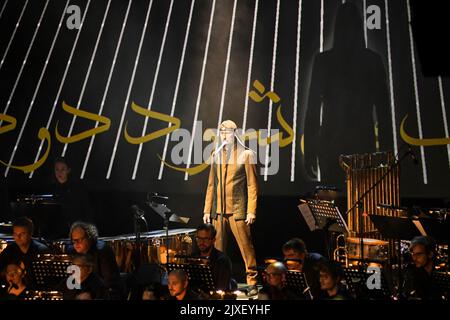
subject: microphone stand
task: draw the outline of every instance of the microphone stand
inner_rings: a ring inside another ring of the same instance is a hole
[[[223,150],[223,146],[219,151],[219,181],[218,179],[219,184],[221,200],[221,213],[220,217],[221,237],[222,251],[226,250],[225,249],[224,238],[224,221],[223,223],[224,213],[226,207],[224,203],[225,199],[225,197],[223,193],[223,188],[222,169],[223,153],[222,155]]]
[[[172,215],[171,211],[167,211],[166,213],[165,211],[164,223],[164,227],[166,235],[166,265],[170,264],[169,263],[169,220],[171,215]]]
[[[140,227],[140,220],[143,220],[146,226],[147,232],[148,230],[148,225],[143,213],[141,214],[137,212],[134,212],[134,220],[135,242],[136,246],[135,255],[135,270],[138,270],[140,266],[141,262],[141,245],[140,236],[141,232]]]
[[[357,207],[361,210],[363,209],[363,204],[362,200],[375,188],[384,180],[386,176],[390,174],[395,168],[399,167],[400,163],[409,155],[412,153],[409,150],[401,156],[399,159],[395,161],[383,175],[367,190],[360,196],[352,207],[348,209],[346,213],[347,215]],[[363,230],[364,226],[363,217],[360,217],[359,221],[359,225],[360,233],[359,231],[360,243],[360,251],[361,267],[363,267],[364,261],[364,247],[363,234],[364,236]],[[399,277],[399,282],[401,275],[401,248],[399,243],[398,261]]]
[[[215,156],[216,157],[217,153],[219,153],[217,157],[218,157],[219,160],[217,164],[219,167],[219,174],[218,181],[220,193],[221,205],[220,225],[221,229],[221,236],[222,250],[224,250],[224,225],[223,218],[226,207],[225,204],[225,200],[222,175],[222,166],[223,156],[222,154],[224,146],[225,148],[225,143],[223,142],[221,146],[214,152],[214,155],[213,160]],[[226,172],[225,170],[225,174],[226,176]],[[226,178],[225,176],[225,180],[226,182]]]

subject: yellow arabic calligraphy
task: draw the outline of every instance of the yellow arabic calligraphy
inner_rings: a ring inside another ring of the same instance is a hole
[[[107,117],[85,111],[81,110],[75,108],[70,106],[63,101],[62,106],[65,111],[76,116],[95,121],[103,123],[103,125],[85,131],[68,137],[63,136],[59,133],[58,128],[58,121],[56,124],[55,131],[55,135],[58,141],[62,143],[73,143],[85,139],[102,132],[106,131],[110,128],[111,120]]]
[[[294,134],[292,127],[286,122],[281,113],[281,104],[277,109],[277,114],[276,112],[277,119],[281,126],[287,133],[287,137],[285,139],[283,132],[275,134],[269,137],[263,138],[262,139],[260,130],[256,131],[251,131],[244,134],[243,137],[244,140],[249,140],[258,139],[258,144],[264,146],[270,144],[274,142],[279,141],[280,147],[285,147],[292,143]]]
[[[280,97],[274,92],[270,91],[266,93],[262,96],[260,94],[263,94],[265,90],[265,87],[257,80],[256,79],[253,83],[254,88],[260,93],[258,94],[257,92],[253,91],[253,90],[249,92],[249,96],[252,100],[256,102],[260,102],[264,100],[267,96],[273,103],[277,103],[280,101]]]
[[[0,121],[4,121],[10,123],[1,127],[0,128],[0,134],[5,133],[7,132],[15,129],[17,122],[17,121],[14,117],[4,114],[0,114]]]
[[[0,163],[8,167],[19,170],[23,171],[24,173],[28,173],[34,171],[44,164],[44,163],[48,157],[50,151],[51,145],[51,139],[49,131],[44,127],[41,127],[38,133],[38,136],[40,140],[46,140],[48,145],[46,150],[44,154],[38,161],[34,163],[29,165],[19,166],[11,165],[0,160]]]
[[[280,126],[286,131],[287,135],[285,138],[283,132],[274,134],[273,136],[263,138],[260,130],[256,131],[251,131],[244,134],[242,138],[245,140],[250,140],[257,139],[259,145],[265,146],[274,142],[279,141],[279,147],[285,147],[293,142],[294,132],[292,128],[283,117],[281,111],[281,105],[279,105],[277,109],[276,116]],[[253,84],[254,88],[259,92],[259,94],[253,90],[249,92],[249,97],[256,102],[262,102],[267,96],[273,103],[277,103],[282,99],[274,92],[270,91],[264,94],[265,88],[258,80],[255,80]],[[210,159],[205,163],[189,168],[184,168],[173,166],[166,162],[158,155],[158,157],[163,163],[166,166],[177,171],[186,172],[190,175],[194,175],[200,173],[208,167]],[[205,130],[204,137],[208,137],[212,142],[216,137],[216,130],[210,128]]]
[[[210,162],[208,158],[208,161],[199,165],[193,167],[187,168],[182,167],[184,168],[174,166],[170,164],[163,160],[159,154],[157,154],[158,157],[164,165],[168,167],[177,171],[183,172],[187,172],[190,175],[194,175],[199,173],[206,169],[209,166]]]
[[[442,138],[426,138],[422,139],[413,137],[408,135],[405,130],[405,123],[408,116],[407,114],[403,119],[401,123],[400,130],[400,134],[403,140],[407,143],[411,145],[418,146],[432,146],[445,145],[450,144],[450,137]]]
[[[131,108],[137,113],[154,119],[160,120],[174,125],[163,129],[161,129],[141,137],[133,137],[128,134],[127,127],[127,123],[126,123],[124,132],[125,138],[129,143],[134,144],[139,144],[147,142],[168,134],[180,128],[181,123],[180,119],[161,113],[146,109],[141,107],[133,102]]]

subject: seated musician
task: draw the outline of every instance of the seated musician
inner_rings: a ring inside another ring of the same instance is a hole
[[[434,262],[433,260],[435,252],[435,246],[434,242],[431,238],[423,236],[419,236],[411,239],[410,250],[413,264],[408,268],[405,276],[403,288],[403,297],[409,299],[433,300],[438,299],[442,299],[442,294],[439,289],[432,276],[432,273],[434,269]]]
[[[181,269],[177,269],[170,272],[168,276],[168,287],[170,295],[169,300],[201,300],[201,296],[196,293],[189,288],[189,282],[188,277],[185,271]]]
[[[274,262],[268,266],[265,270],[264,275],[265,283],[262,289],[258,293],[258,300],[297,300],[301,298],[285,286],[287,267],[281,262]]]
[[[346,288],[342,285],[341,281],[344,275],[343,270],[341,266],[338,262],[332,261],[327,262],[320,263],[320,285],[321,293],[318,298],[322,300],[351,300],[352,298]]]
[[[25,272],[25,281],[32,289],[34,286],[34,281],[31,266],[32,261],[36,259],[38,254],[49,253],[50,251],[47,246],[31,238],[32,237],[34,226],[32,220],[25,217],[18,217],[13,223],[13,231],[14,243],[9,244],[0,254],[0,270],[5,269],[10,264],[18,264]]]
[[[25,281],[25,271],[17,264],[12,263],[7,265],[6,270],[7,295],[4,299],[9,300],[24,300],[31,297],[30,293],[27,289],[27,285]]]
[[[94,260],[94,272],[101,277],[107,287],[111,290],[110,294],[112,299],[120,299],[122,294],[122,282],[120,276],[119,268],[116,262],[114,253],[111,247],[103,241],[98,240],[98,232],[95,225],[88,223],[79,221],[72,224],[70,231],[70,238],[72,242],[72,246],[69,246],[68,251],[69,254],[77,253],[78,254],[90,254]]]
[[[232,264],[230,259],[225,254],[214,247],[216,239],[216,228],[211,224],[203,223],[197,228],[196,241],[198,249],[198,252],[194,252],[193,256],[196,257],[208,258],[208,262],[212,272],[215,288],[218,290],[228,291],[236,289],[232,283],[231,275],[232,273]]]
[[[71,174],[71,167],[68,158],[60,157],[55,160],[53,170],[53,176],[51,189],[61,207],[61,215],[57,222],[58,229],[55,234],[58,238],[63,237],[73,222],[82,220],[91,222],[94,218],[94,214],[88,193],[79,180],[76,180]]]
[[[72,264],[80,268],[78,288],[74,287],[69,287],[67,283],[67,278],[60,283],[59,288],[63,293],[63,300],[106,300],[110,299],[109,291],[102,280],[94,271],[95,265],[93,257],[88,254],[76,254],[72,260]]]
[[[319,274],[319,267],[320,263],[326,260],[323,256],[317,253],[312,253],[308,252],[304,241],[298,238],[293,238],[284,244],[282,248],[284,259],[288,270],[293,270],[300,271],[305,273],[306,280],[309,285],[313,299],[316,299],[319,295],[320,291]]]

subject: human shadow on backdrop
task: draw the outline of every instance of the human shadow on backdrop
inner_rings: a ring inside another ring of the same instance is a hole
[[[389,151],[392,147],[392,141],[391,114],[389,108],[389,96],[385,68],[379,54],[365,47],[363,22],[356,6],[350,3],[346,3],[338,7],[335,23],[333,47],[329,50],[319,53],[315,57],[312,71],[304,130],[305,170],[310,179],[314,180],[318,179],[318,165],[320,169],[320,180],[325,183],[343,187],[344,181],[344,172],[339,166],[339,155],[370,153],[377,151]]]

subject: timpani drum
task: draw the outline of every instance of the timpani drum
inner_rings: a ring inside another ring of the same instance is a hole
[[[140,235],[140,244],[138,249],[136,242],[136,236],[133,234],[124,235],[113,237],[105,237],[99,238],[111,246],[114,252],[117,263],[121,272],[133,272],[133,260],[138,251],[141,263],[150,263],[165,264],[167,261],[167,249],[169,254],[169,262],[173,263],[177,263],[179,259],[176,255],[185,256],[192,255],[193,239],[195,237],[196,229],[184,229],[182,228],[169,230],[167,238],[165,230],[159,230],[142,233]]]
[[[14,241],[14,239],[12,235],[0,234],[0,253],[7,247],[9,243],[13,243]]]
[[[66,238],[68,239],[60,239],[56,240],[51,243],[51,248],[52,252],[59,254],[64,254],[68,253],[69,244],[70,246],[71,244],[71,243],[70,239]]]
[[[382,262],[388,259],[388,243],[389,242],[377,239],[363,238],[363,249],[364,259],[368,261],[378,262]],[[361,238],[352,238],[350,237],[346,239],[348,256],[348,260],[361,260]]]

